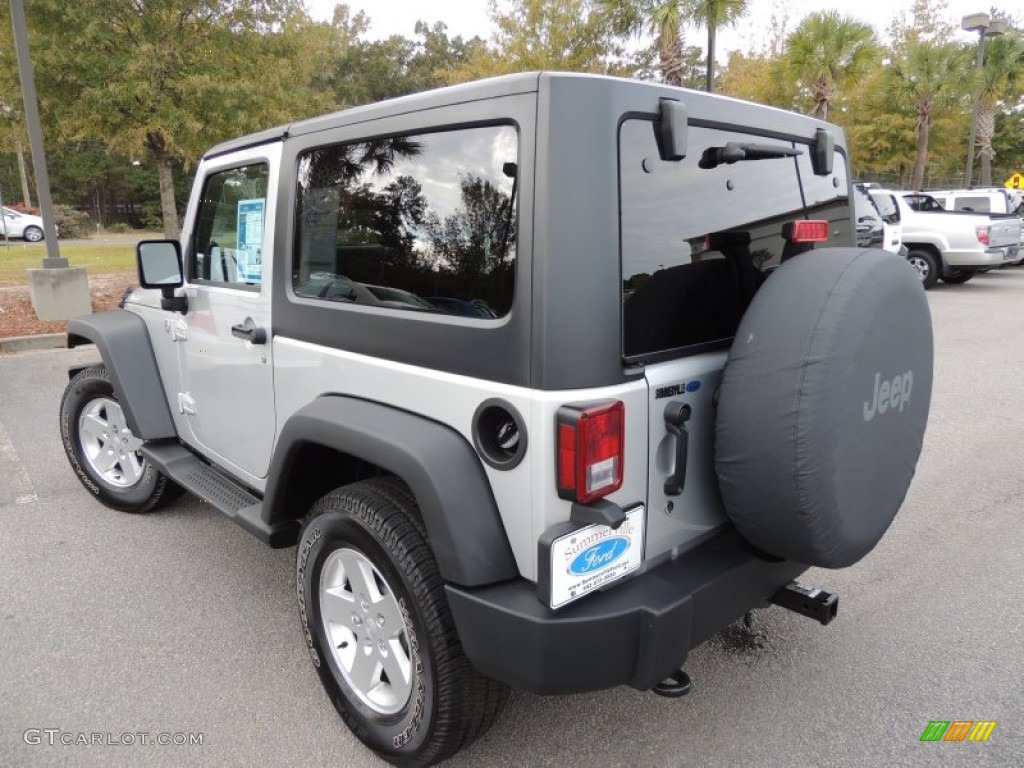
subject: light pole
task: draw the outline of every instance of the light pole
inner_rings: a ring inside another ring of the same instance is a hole
[[[47,256],[42,260],[42,269],[27,269],[32,306],[40,320],[64,320],[91,312],[91,301],[85,267],[70,267],[67,260],[60,257],[57,241],[57,233],[49,183],[31,59],[23,0],[10,0],[9,4],[23,96],[26,126],[28,130],[32,160],[36,178],[36,192],[41,212]]]
[[[962,17],[961,28],[966,31],[978,31],[979,39],[977,59],[978,82],[974,88],[965,174],[965,187],[970,188],[972,184],[973,164],[980,96],[983,81],[984,55],[985,38],[1004,34],[1006,30],[1005,22],[991,19],[987,13],[978,13]]]

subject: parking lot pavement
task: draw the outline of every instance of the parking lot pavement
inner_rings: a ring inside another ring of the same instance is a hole
[[[840,572],[811,571],[805,581],[841,593],[840,617],[827,628],[776,607],[756,612],[753,636],[734,626],[691,654],[686,669],[695,683],[691,696],[674,701],[624,688],[588,695],[546,698],[516,692],[503,718],[482,741],[450,762],[454,766],[1020,766],[1024,752],[1024,640],[1020,607],[1024,590],[1024,470],[1023,342],[1024,268],[987,273],[962,286],[938,286],[928,294],[935,324],[937,367],[932,412],[922,462],[905,506],[879,547],[861,563]],[[96,354],[88,348],[0,358],[0,765],[382,765],[342,725],[316,680],[299,633],[291,576],[295,550],[270,550],[235,525],[188,498],[152,515],[125,515],[101,507],[75,480],[61,451],[56,412],[68,365]],[[920,743],[922,733],[931,720],[992,720],[998,723],[987,743]],[[202,734],[201,746],[143,745],[141,734]],[[134,745],[62,745],[60,733],[115,741],[131,735]]]

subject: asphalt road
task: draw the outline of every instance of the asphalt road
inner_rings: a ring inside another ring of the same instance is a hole
[[[805,580],[841,594],[840,616],[827,628],[776,607],[756,612],[753,636],[733,627],[692,653],[686,667],[695,691],[680,701],[622,688],[590,695],[544,698],[515,692],[503,718],[485,738],[450,762],[454,766],[1019,766],[1024,764],[1024,563],[1024,471],[1024,268],[985,274],[962,286],[939,286],[929,294],[936,330],[937,376],[924,456],[905,506],[879,547],[860,564],[839,572],[812,571]],[[86,350],[27,353],[0,359],[0,766],[227,765],[382,765],[343,726],[320,688],[301,641],[291,580],[294,550],[271,551],[230,522],[187,498],[156,514],[131,516],[103,508],[79,485],[62,454],[56,412],[67,365],[96,353]],[[56,729],[71,735],[99,733],[104,740],[127,733],[202,733],[202,746],[64,745],[24,741],[26,729]],[[930,720],[995,720],[998,724],[987,743],[920,743],[919,738]]]

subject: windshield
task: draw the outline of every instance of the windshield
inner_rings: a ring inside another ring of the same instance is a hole
[[[855,186],[853,199],[855,211],[858,223],[867,221],[874,222],[881,222],[882,218],[880,213],[872,197],[868,194],[859,186]]]
[[[900,223],[900,215],[898,207],[894,198],[891,194],[880,192],[871,192],[870,195],[882,217],[883,221],[888,224],[896,224]]]

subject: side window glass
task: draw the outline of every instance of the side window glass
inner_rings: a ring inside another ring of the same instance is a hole
[[[230,285],[258,285],[262,282],[264,239],[268,178],[267,164],[255,164],[217,172],[208,176],[204,184],[190,256],[190,275],[195,279]]]
[[[292,280],[295,296],[385,308],[486,319],[504,316],[511,309],[515,274],[517,230],[518,136],[513,126],[498,125],[392,138],[318,148],[299,157],[296,224]]]

